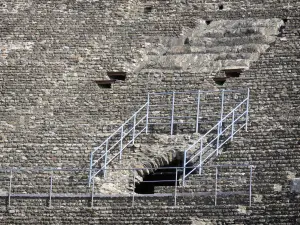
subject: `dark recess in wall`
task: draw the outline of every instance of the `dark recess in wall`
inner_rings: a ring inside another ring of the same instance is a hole
[[[233,77],[239,77],[241,73],[243,70],[244,69],[227,69],[229,70],[224,70],[226,77],[226,78]]]
[[[155,187],[158,186],[175,186],[175,182],[177,182],[177,186],[179,181],[179,179],[182,175],[182,170],[178,169],[177,172],[177,181],[174,180],[176,180],[176,168],[167,168],[168,167],[182,167],[183,160],[179,159],[174,159],[171,163],[165,166],[161,167],[162,168],[166,167],[165,168],[167,169],[159,169],[150,174],[145,176],[143,179],[143,181],[136,185],[135,190],[136,193],[141,194],[154,194]],[[151,181],[160,181],[161,179],[161,182],[148,182]],[[189,172],[189,170],[186,171]]]
[[[144,13],[147,14],[151,13],[153,9],[153,7],[151,6],[146,6],[144,9]]]
[[[223,10],[224,9],[224,5],[222,4],[221,4],[218,6],[219,10]]]
[[[283,36],[283,32],[285,28],[285,26],[288,21],[288,19],[283,19],[284,25],[280,26],[279,30],[278,28],[279,34],[276,36],[281,37]]]
[[[239,77],[241,73],[242,73],[244,69],[243,68],[239,69],[225,69],[221,71],[225,74],[225,77],[216,77],[212,79],[214,80],[216,84],[221,85],[223,85],[226,81],[228,78],[235,77],[233,78]]]
[[[111,88],[112,85],[110,84],[115,83],[116,80],[96,80],[98,81],[93,81],[101,88]]]
[[[217,78],[213,78],[214,82],[218,85],[223,85],[226,81],[226,77],[219,77]]]
[[[190,41],[189,38],[186,38],[184,42],[184,45],[190,45]]]
[[[126,72],[107,72],[108,77],[111,79],[118,80],[122,80],[123,82],[126,78]]]

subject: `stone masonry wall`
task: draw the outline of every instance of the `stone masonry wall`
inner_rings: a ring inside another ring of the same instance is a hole
[[[262,190],[257,194],[262,194],[262,203],[241,211],[234,208],[191,207],[187,206],[174,208],[152,206],[136,208],[118,207],[118,202],[108,202],[109,206],[92,210],[80,207],[62,208],[55,206],[52,210],[31,206],[28,202],[18,209],[7,209],[1,206],[0,221],[4,224],[41,224],[88,223],[91,218],[93,223],[114,224],[122,223],[187,224],[256,224],[298,224],[299,204],[298,197],[290,194],[289,184],[292,177],[299,177],[299,47],[300,4],[297,0],[283,1],[270,0],[260,1],[124,1],[66,1],[28,1],[20,0],[1,4],[0,49],[1,110],[0,115],[1,128],[0,139],[1,143],[0,162],[1,167],[87,167],[89,153],[93,145],[98,144],[117,126],[145,101],[147,91],[191,89],[209,89],[251,87],[251,119],[248,133],[244,133],[222,155],[218,162],[250,162],[257,166],[255,180],[257,184],[272,184],[276,187],[281,186],[281,191],[268,195]],[[185,79],[185,85],[179,87],[180,83],[167,82],[174,73],[174,68],[163,72],[163,79],[151,79],[152,85],[146,78],[151,71],[142,71],[145,64],[141,60],[147,53],[147,45],[157,37],[179,37],[187,29],[195,28],[198,20],[239,20],[243,18],[268,19],[278,18],[285,21],[285,28],[266,52],[261,54],[240,77],[227,79],[225,86],[219,86],[204,72],[177,71],[178,80]],[[100,89],[94,81],[108,79],[106,71],[127,71],[126,80],[113,84],[111,89]],[[151,12],[145,12],[145,7],[153,6]]]
[[[210,13],[217,19],[239,19],[237,4],[233,2],[224,4],[224,11],[209,7],[217,4],[191,2],[187,5],[167,4],[161,2],[147,3],[131,1],[117,4],[107,1],[103,4],[99,2],[86,2],[78,1],[74,3],[63,1],[59,3],[45,2],[36,3],[31,1],[22,4],[21,0],[19,4],[4,4],[2,8],[3,12],[2,37],[3,46],[2,51],[2,110],[1,114],[3,155],[2,165],[7,166],[15,164],[23,166],[87,166],[88,154],[93,144],[97,144],[136,108],[146,100],[146,92],[160,90],[163,85],[165,90],[175,90],[179,83],[169,83],[167,77],[173,75],[173,70],[162,80],[153,80],[154,84],[161,81],[162,85],[147,87],[149,81],[137,73],[133,73],[132,68],[138,68],[140,64],[139,59],[144,48],[145,41],[149,33],[161,36],[165,35],[169,36],[180,35],[184,26],[189,27],[185,18],[190,17],[189,21],[201,18],[206,19]],[[282,4],[272,4],[272,10],[261,13],[257,9],[261,5],[245,3],[249,10],[257,10],[256,17],[261,18],[287,18],[287,12],[291,17],[296,13],[297,3],[290,2],[290,9],[277,13],[276,11]],[[128,79],[124,82],[115,84],[112,89],[101,89],[93,82],[97,80],[106,79],[106,71],[121,71],[128,71]],[[204,81],[208,74],[196,73],[186,73],[179,72],[179,79],[187,79],[185,89],[206,89],[217,88],[212,79],[202,83],[189,84],[188,80],[197,78]],[[153,12],[145,14],[143,10],[145,5],[153,5]],[[191,10],[191,6],[196,4],[203,5],[209,9],[201,7]],[[198,16],[200,11],[207,15]],[[118,18],[110,21],[109,17]],[[159,34],[155,33],[155,29],[159,30]],[[155,26],[151,24],[157,21]],[[170,13],[169,17],[164,15]]]

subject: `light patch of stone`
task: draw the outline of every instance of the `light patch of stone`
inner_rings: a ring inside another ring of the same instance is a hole
[[[0,11],[4,12],[5,13],[10,13],[15,14],[19,13],[19,12],[30,8],[31,6],[32,8],[33,1],[31,0],[23,0],[25,1],[10,2],[6,1],[6,2],[2,4],[2,7],[0,7]]]
[[[217,225],[217,222],[209,219],[202,219],[195,217],[191,217],[191,219],[192,225]]]
[[[254,194],[256,195],[253,195],[253,202],[256,203],[261,203],[263,198],[263,195],[258,194]]]
[[[294,179],[296,177],[296,173],[291,171],[286,171],[287,175],[287,179],[290,180]]]
[[[19,42],[16,41],[12,42],[8,42],[0,43],[0,58],[7,58],[8,54],[12,51],[21,50],[26,50],[28,51],[33,49],[34,43],[35,42]]]
[[[0,189],[0,196],[4,196],[7,195],[8,191],[7,193],[7,190]]]
[[[241,20],[224,20],[212,21],[208,26],[204,20],[198,20],[194,29],[188,28],[183,28],[181,36],[177,37],[154,37],[160,41],[153,44],[147,43],[145,48],[140,51],[141,57],[136,65],[140,71],[142,66],[146,69],[170,69],[194,72],[200,71],[204,73],[208,73],[217,72],[223,69],[241,68],[248,69],[251,62],[258,60],[259,56],[269,48],[270,43],[274,42],[279,28],[284,22],[280,19],[245,19]],[[154,38],[149,36],[149,42],[154,43],[150,40]]]
[[[247,208],[248,207],[239,205],[237,211],[241,214],[246,214],[247,212]]]
[[[280,192],[282,191],[282,185],[278,184],[274,184],[273,189],[275,190],[273,191]]]

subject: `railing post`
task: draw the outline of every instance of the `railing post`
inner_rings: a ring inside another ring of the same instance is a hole
[[[217,191],[218,185],[218,166],[216,166],[215,177],[215,206],[217,206],[217,195],[218,189]]]
[[[135,194],[135,172],[136,171],[132,170],[133,174],[133,184],[132,199],[132,208],[134,206]]]
[[[132,140],[132,144],[134,145],[135,138],[135,134],[136,120],[136,113],[134,114],[133,123],[133,133],[132,137],[133,135]]]
[[[91,206],[93,209],[94,203],[93,205],[94,197],[94,185],[95,181],[93,178],[92,187],[91,200]]]
[[[106,176],[106,174],[107,170],[106,172],[107,160],[108,155],[107,157],[108,151],[108,140],[110,139],[107,139],[105,147],[105,151],[104,164],[104,179]]]
[[[50,182],[49,197],[49,207],[53,206],[52,205],[52,195],[53,181],[53,170],[51,171]]]
[[[175,184],[174,197],[174,206],[178,205],[177,204],[177,185],[178,173],[178,169],[176,166]]]
[[[199,130],[197,129],[199,129],[198,126],[199,122],[200,110],[200,96],[201,98],[200,93],[201,93],[199,89],[198,93],[197,106],[197,111],[196,126],[196,132],[197,134]]]
[[[217,157],[219,153],[219,148],[220,142],[219,144],[220,140],[220,125],[221,121],[218,122],[217,131],[217,144],[216,153]]]
[[[222,122],[224,111],[224,106],[225,94],[224,89],[222,89],[221,96],[221,109],[220,118],[221,124],[220,129],[220,133],[222,133]]]
[[[234,129],[234,124],[235,116],[235,112],[233,109],[232,116],[232,124],[231,137],[231,141],[233,141]]]
[[[202,155],[203,143],[203,139],[201,139],[200,148],[200,156],[199,171],[199,175],[201,175],[202,171]]]
[[[13,171],[11,168],[10,173],[10,179],[9,184],[8,199],[8,207],[10,207],[11,203],[11,195],[12,183]]]
[[[119,159],[121,162],[122,157],[123,145],[123,139],[124,125],[122,125],[121,128],[121,132],[120,147],[120,154]]]
[[[247,98],[246,113],[246,121],[245,130],[248,131],[248,127],[249,113],[249,103],[250,93],[250,89],[248,88],[247,94]]]
[[[172,97],[172,103],[171,118],[171,135],[173,135],[173,131],[174,117],[174,111],[175,97],[175,92],[173,92]]]
[[[185,182],[186,168],[186,159],[187,153],[188,152],[184,151],[184,158],[183,169],[182,184],[184,186],[185,186]]]
[[[149,115],[150,101],[150,95],[148,92],[147,97],[147,105],[146,120],[146,134],[148,134],[148,129],[149,119]]]
[[[92,175],[92,171],[93,157],[93,152],[91,152],[90,157],[90,163],[89,178],[89,188],[91,184]]]
[[[252,199],[251,201],[252,197],[252,179],[253,167],[251,164],[250,169],[250,176],[249,191],[249,204],[250,208],[252,204]]]

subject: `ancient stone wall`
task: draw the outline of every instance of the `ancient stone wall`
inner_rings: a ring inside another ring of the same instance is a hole
[[[246,209],[248,214],[244,215],[234,209],[210,208],[194,212],[188,207],[166,208],[162,210],[158,207],[149,213],[149,207],[134,209],[120,208],[115,201],[105,208],[94,209],[72,208],[63,209],[58,206],[51,210],[40,208],[24,208],[8,210],[3,206],[0,217],[4,224],[23,224],[26,218],[30,224],[88,223],[88,218],[93,218],[93,222],[101,221],[105,224],[115,224],[125,220],[129,223],[158,223],[179,224],[179,217],[183,224],[200,224],[204,221],[192,221],[191,216],[202,217],[206,223],[216,224],[219,218],[223,216],[222,222],[230,224],[261,223],[296,224],[299,213],[299,203],[296,196],[290,194],[289,183],[292,178],[299,176],[299,39],[299,14],[300,4],[297,0],[283,1],[113,1],[20,1],[1,3],[0,50],[1,110],[0,114],[1,122],[1,167],[33,167],[37,166],[70,167],[87,167],[92,146],[98,144],[126,118],[146,100],[147,91],[232,88],[251,87],[251,108],[249,132],[244,134],[223,153],[218,163],[235,162],[250,162],[257,166],[255,180],[256,184],[272,184],[277,191],[280,185],[282,190],[262,197],[264,205]],[[239,20],[246,18],[255,19],[278,19],[283,21],[285,27],[266,51],[261,53],[257,61],[251,62],[249,68],[237,78],[228,78],[223,86],[216,85],[213,80],[214,74],[201,71],[183,71],[173,67],[168,69],[154,68],[146,70],[145,56],[149,53],[149,48],[161,38],[179,38],[188,30],[195,29],[200,20],[206,21]],[[108,80],[107,71],[122,71],[127,72],[126,80],[113,83],[111,89],[104,89],[95,84],[96,80]],[[111,218],[126,213],[128,217]],[[261,189],[258,194],[263,193],[267,190]],[[103,210],[103,216],[96,214]],[[185,220],[186,214],[190,218]],[[169,215],[167,220],[165,214]]]

